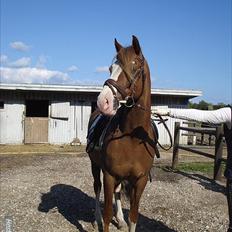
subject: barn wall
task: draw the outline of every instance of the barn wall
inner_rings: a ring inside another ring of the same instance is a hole
[[[49,108],[48,131],[48,143],[55,144],[70,144],[76,137],[80,140],[82,144],[86,143],[87,128],[89,117],[91,113],[91,102],[96,100],[96,94],[90,94],[86,93],[82,94],[78,93],[71,93],[31,91],[30,92],[20,91],[1,91],[0,96],[0,100],[4,101],[5,105],[4,109],[0,111],[0,143],[3,144],[11,144],[9,143],[19,144],[24,142],[24,120],[25,100],[49,100]]]
[[[24,102],[21,100],[14,99],[10,99],[6,97],[2,97],[0,98],[4,103],[4,109],[0,109],[0,144],[19,144],[23,143],[24,135],[24,126],[23,122],[24,116]]]
[[[4,144],[11,143],[24,143],[24,120],[25,100],[33,99],[42,100],[49,100],[48,142],[52,144],[70,144],[74,139],[78,138],[82,144],[86,144],[86,139],[88,122],[91,111],[91,102],[96,101],[97,95],[96,93],[80,93],[58,92],[32,91],[1,91],[0,96],[0,100],[4,101],[5,105],[4,109],[0,111],[0,143]],[[182,108],[186,108],[188,101],[187,97],[168,96],[152,95],[152,108],[157,107]],[[168,134],[162,125],[157,125],[159,130],[160,142],[162,144],[169,144],[169,139]],[[173,136],[174,133],[174,125],[177,120],[183,123],[183,120],[168,118],[167,124]],[[185,144],[187,141],[187,136],[181,136],[181,143]]]

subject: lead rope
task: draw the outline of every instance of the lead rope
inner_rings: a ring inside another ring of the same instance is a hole
[[[154,113],[151,112],[151,114],[155,116],[156,117],[158,117],[160,121],[159,124],[162,123],[166,130],[167,130],[170,140],[170,146],[166,148],[167,147],[162,146],[158,140],[157,136],[154,132],[156,138],[155,138],[157,142],[157,143],[161,148],[162,149],[166,151],[170,150],[173,144],[173,141],[171,133],[166,123],[164,122],[167,121],[163,119],[161,115]],[[151,169],[149,172],[149,181],[152,182],[152,178]]]
[[[160,144],[161,143],[157,140],[158,145],[164,150],[167,151],[171,149],[173,145],[173,141],[171,133],[166,123],[164,122],[167,121],[163,119],[161,115],[154,113],[150,113],[156,116],[154,117],[158,117],[160,121],[159,124],[162,123],[167,132],[169,136],[170,142],[170,146],[167,147],[167,148]]]

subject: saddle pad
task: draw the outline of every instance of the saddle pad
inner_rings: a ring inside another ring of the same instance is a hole
[[[90,126],[88,130],[87,139],[87,144],[86,151],[89,152],[93,150],[94,149],[100,149],[100,148],[102,144],[103,136],[105,133],[109,119],[108,117],[101,114],[100,114],[96,116],[94,120]]]

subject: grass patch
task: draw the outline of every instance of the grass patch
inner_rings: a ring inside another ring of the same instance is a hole
[[[191,163],[180,163],[177,167],[176,169],[180,171],[191,172],[200,172],[204,173],[211,174],[214,172],[214,163],[212,162],[208,163],[206,162],[202,163],[198,162],[195,162]],[[225,168],[225,164],[223,162],[222,164],[223,172]]]

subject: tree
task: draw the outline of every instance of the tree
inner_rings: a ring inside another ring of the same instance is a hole
[[[230,105],[223,104],[225,103],[221,103],[215,104],[209,103],[203,100],[202,99],[199,103],[195,103],[189,102],[188,107],[189,108],[204,110],[214,110],[229,106]]]
[[[213,109],[216,109],[214,110],[219,109],[227,106],[229,106],[223,103],[218,103],[218,104],[213,106]]]

